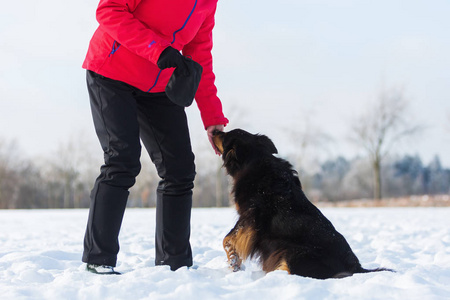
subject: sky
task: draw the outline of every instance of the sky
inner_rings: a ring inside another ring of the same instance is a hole
[[[393,149],[393,153],[419,155],[426,164],[438,154],[444,166],[450,167],[450,17],[450,2],[443,0],[428,1],[408,0],[357,0],[281,0],[277,1],[259,0],[219,0],[214,33],[214,65],[219,96],[223,103],[225,115],[231,120],[228,128],[240,127],[252,132],[266,134],[273,139],[281,154],[295,148],[296,139],[292,140],[293,132],[325,133],[330,142],[309,150],[313,156],[319,153],[327,158],[341,155],[351,157],[362,153],[360,149],[348,143],[349,127],[353,120],[364,111],[383,89],[401,88],[410,103],[410,120],[426,128],[419,136]],[[97,25],[95,18],[96,0],[60,1],[52,0],[4,2],[0,15],[0,140],[16,141],[22,153],[31,157],[44,156],[54,152],[60,144],[74,138],[96,142],[85,83],[85,72],[81,67],[89,41]],[[194,142],[207,143],[197,108],[194,104],[187,110]]]

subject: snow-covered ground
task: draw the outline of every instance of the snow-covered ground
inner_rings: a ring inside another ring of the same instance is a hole
[[[227,269],[226,257],[222,247],[222,239],[235,223],[236,215],[233,209],[194,209],[192,217],[192,232],[191,241],[196,269],[183,268],[173,273],[166,267],[154,267],[154,209],[127,209],[120,236],[121,248],[117,270],[124,273],[120,276],[99,276],[84,271],[85,266],[80,262],[87,210],[54,210],[0,211],[0,299],[212,299],[403,299],[450,299],[450,208],[328,208],[322,210],[346,238],[364,266],[370,268],[381,266],[396,269],[398,273],[382,272],[356,275],[345,279],[318,280],[289,275],[282,271],[264,274],[255,262],[246,262],[246,271],[233,273]]]

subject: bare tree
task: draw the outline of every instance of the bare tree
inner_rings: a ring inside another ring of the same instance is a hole
[[[369,156],[372,164],[374,179],[374,199],[382,199],[381,178],[381,163],[383,159],[394,146],[398,142],[419,132],[423,126],[416,124],[409,114],[409,101],[405,98],[403,89],[395,88],[387,90],[382,90],[374,103],[366,108],[368,109],[359,118],[355,119],[351,127],[351,141],[365,150]]]
[[[298,172],[301,179],[302,187],[310,196],[313,199],[318,199],[323,196],[321,192],[314,188],[314,180],[310,175],[319,172],[321,163],[320,162],[323,158],[330,155],[330,146],[333,142],[332,137],[325,132],[320,125],[315,124],[313,116],[317,115],[312,111],[300,111],[296,122],[289,127],[284,127],[283,130],[284,137],[288,139],[286,143],[282,143],[284,149],[278,149],[280,152],[287,151],[287,159],[293,163],[294,167]]]
[[[295,167],[301,170],[307,170],[311,173],[319,164],[321,154],[329,154],[329,146],[333,141],[332,137],[323,131],[320,126],[315,125],[308,115],[300,117],[301,123],[295,124],[295,126],[287,128],[283,131],[287,133],[290,143],[294,149],[290,149],[293,154],[293,158],[295,162]]]
[[[46,186],[48,197],[48,207],[57,208],[77,208],[89,206],[89,192],[92,187],[95,178],[98,174],[98,170],[101,160],[100,152],[96,149],[99,147],[89,140],[89,136],[82,132],[78,132],[67,137],[67,141],[61,141],[56,150],[48,154],[44,157],[35,159],[35,163],[39,168],[41,173],[46,179]],[[94,154],[99,154],[98,158]]]
[[[202,131],[196,138],[193,138],[193,149],[196,159],[196,171],[197,173],[194,184],[194,192],[193,205],[197,207],[205,207],[222,206],[223,199],[224,197],[228,198],[226,183],[223,182],[223,177],[226,177],[221,168],[221,159],[215,155],[213,150],[206,137],[206,133]]]
[[[19,178],[19,173],[17,170],[17,163],[19,160],[17,156],[17,143],[14,141],[6,141],[0,138],[0,209],[11,208],[16,208],[17,204],[18,189],[18,185],[16,183]]]

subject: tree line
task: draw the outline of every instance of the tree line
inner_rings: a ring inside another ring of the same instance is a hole
[[[333,202],[346,200],[359,199],[373,199],[374,191],[377,187],[373,183],[372,177],[373,167],[369,159],[358,158],[348,159],[341,157],[335,159],[327,161],[321,164],[319,171],[312,174],[304,174],[305,190],[310,193],[312,200],[319,201],[329,201]],[[406,155],[399,157],[387,157],[381,167],[382,194],[386,198],[392,198],[416,195],[435,195],[450,194],[450,169],[443,167],[437,155],[429,164],[424,164],[419,156]]]
[[[2,142],[0,146],[0,209],[61,208],[84,208],[89,207],[91,189],[97,173],[98,162],[90,163],[90,169],[86,167],[92,159],[83,155],[78,162],[72,151],[70,160],[65,159],[64,155],[40,160],[38,164],[14,155],[15,144]],[[374,193],[373,168],[370,159],[361,157],[351,158],[338,157],[320,163],[314,172],[305,171],[298,165],[294,167],[298,170],[305,192],[312,201],[335,201],[372,198]],[[382,189],[383,197],[398,197],[412,195],[434,195],[450,193],[450,169],[442,166],[438,156],[426,165],[419,156],[404,155],[406,156],[390,156],[385,158],[381,167]],[[197,174],[194,191],[194,207],[215,207],[230,206],[230,193],[231,185],[230,180],[221,166],[221,160],[217,157],[204,160],[197,159]],[[150,160],[143,155],[142,160],[143,170],[137,179],[136,185],[130,190],[129,207],[154,207],[156,202],[156,189],[159,179]],[[85,164],[78,163],[85,159]]]

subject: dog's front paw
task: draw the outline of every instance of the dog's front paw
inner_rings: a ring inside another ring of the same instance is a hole
[[[234,272],[241,270],[242,260],[238,257],[236,255],[232,255],[229,260],[229,265],[230,269]]]

